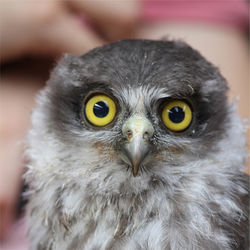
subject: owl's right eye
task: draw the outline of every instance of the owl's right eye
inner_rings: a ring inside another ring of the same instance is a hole
[[[116,114],[116,106],[114,101],[108,96],[104,94],[97,94],[93,96],[87,101],[87,102],[85,106],[85,116],[88,121],[94,126],[103,127],[111,123],[113,120]]]

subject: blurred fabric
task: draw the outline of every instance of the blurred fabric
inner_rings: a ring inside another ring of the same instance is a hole
[[[142,3],[142,16],[143,20],[150,21],[162,20],[169,21],[195,21],[206,22],[225,25],[229,26],[246,31],[248,30],[249,12],[249,2],[245,0],[215,0],[211,1],[207,0],[178,0],[172,1],[164,0],[166,1],[152,0],[143,0]]]

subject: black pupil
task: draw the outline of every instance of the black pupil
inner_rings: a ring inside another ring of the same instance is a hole
[[[101,102],[97,102],[94,106],[93,111],[96,116],[100,118],[102,118],[106,116],[107,116],[107,115],[109,112],[109,107],[107,103],[103,101],[99,101]]]
[[[184,120],[185,116],[185,113],[183,109],[177,106],[174,107],[169,110],[169,119],[174,123],[180,123]]]

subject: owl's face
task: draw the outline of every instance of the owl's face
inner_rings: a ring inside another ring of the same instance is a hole
[[[198,53],[182,42],[131,40],[125,40],[96,49],[81,57],[66,55],[60,62],[52,74],[47,86],[40,96],[37,108],[33,116],[33,133],[37,133],[37,140],[33,141],[34,161],[40,162],[40,170],[53,174],[58,179],[79,185],[101,193],[128,193],[142,191],[157,185],[170,185],[180,180],[192,171],[192,167],[196,162],[208,159],[218,151],[217,143],[223,136],[226,130],[227,108],[225,92],[227,88],[225,81],[221,76],[216,68],[209,63]]]

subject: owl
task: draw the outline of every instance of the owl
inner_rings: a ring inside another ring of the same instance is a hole
[[[242,122],[236,114],[234,106],[228,102],[226,95],[228,87],[219,70],[183,41],[132,40],[120,41],[97,48],[80,57],[67,54],[63,56],[51,74],[46,86],[37,97],[37,104],[32,114],[32,126],[28,135],[27,155],[30,160],[25,176],[26,181],[30,187],[29,194],[28,216],[30,249],[77,250],[191,250],[248,249],[248,176],[243,172],[246,153]]]

